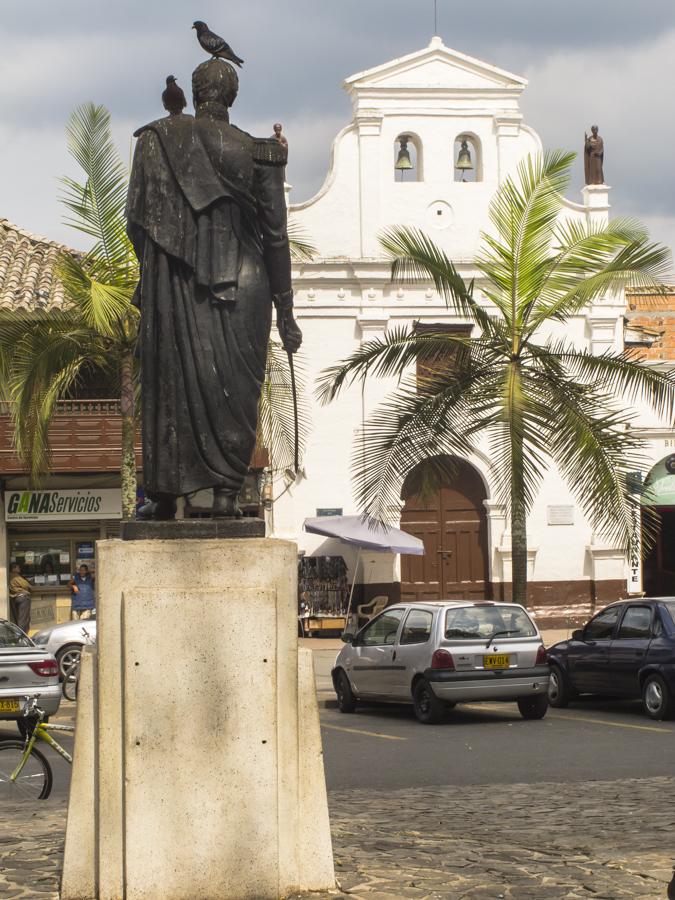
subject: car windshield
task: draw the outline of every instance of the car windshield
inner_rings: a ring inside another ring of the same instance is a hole
[[[670,617],[672,626],[675,627],[675,599],[671,600],[661,601],[663,605],[666,609]]]
[[[526,613],[518,607],[510,606],[483,606],[479,607],[465,607],[450,609],[446,611],[445,632],[446,639],[463,640],[485,639],[497,635],[509,638],[535,637],[537,633],[534,625]]]
[[[14,625],[8,622],[0,622],[0,649],[14,647],[29,647],[33,646],[32,641],[18,628]]]

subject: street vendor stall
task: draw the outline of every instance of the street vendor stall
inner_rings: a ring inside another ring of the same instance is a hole
[[[339,616],[334,608],[328,613],[331,629],[355,631],[358,626],[358,621],[352,610],[354,591],[363,550],[386,553],[424,555],[423,541],[399,529],[362,516],[326,516],[306,519],[303,526],[306,532],[340,540],[346,544],[357,547],[357,555],[346,607]],[[303,633],[322,631],[327,614],[321,609],[307,608],[300,611],[300,617]]]

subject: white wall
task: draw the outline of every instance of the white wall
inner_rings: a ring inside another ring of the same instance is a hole
[[[538,135],[522,121],[518,102],[526,81],[445,47],[435,38],[428,48],[348,79],[345,85],[353,101],[354,119],[335,139],[329,173],[321,191],[308,202],[290,207],[291,215],[319,251],[313,263],[297,264],[294,271],[296,313],[304,335],[303,355],[311,386],[322,370],[352,353],[363,342],[414,322],[460,322],[430,285],[392,286],[389,265],[378,244],[380,230],[396,225],[416,226],[429,234],[449,255],[467,281],[478,274],[471,263],[480,246],[480,231],[489,229],[488,206],[498,186],[526,155],[542,150]],[[354,554],[301,531],[303,518],[315,516],[318,507],[342,508],[345,515],[358,512],[352,493],[350,462],[356,431],[366,416],[396,385],[370,379],[362,392],[360,385],[345,391],[328,407],[312,402],[312,431],[305,459],[305,476],[290,486],[278,479],[271,522],[276,535],[295,538],[307,553],[341,552],[353,572]],[[553,469],[547,473],[528,523],[531,577],[539,582],[625,577],[625,565],[593,530],[558,474]],[[559,337],[595,353],[621,349],[624,297],[605,297],[564,325],[552,325],[540,338]],[[488,447],[473,461],[488,484],[491,577],[495,581],[510,578],[508,526],[492,487]],[[564,218],[601,224],[609,218],[609,189],[603,185],[582,190],[581,203],[565,200]],[[457,183],[454,179],[454,140],[460,133],[474,134],[480,143],[481,182]],[[397,182],[394,167],[397,137],[409,133],[419,148],[422,180]],[[655,463],[665,454],[662,445],[675,434],[642,408],[639,425],[661,429],[652,448]],[[574,505],[574,525],[548,525],[547,508],[556,505]],[[396,560],[377,558],[372,563],[380,581],[396,568]]]

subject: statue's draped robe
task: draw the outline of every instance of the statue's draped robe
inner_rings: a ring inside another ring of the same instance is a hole
[[[586,139],[584,156],[585,174],[585,182],[587,185],[600,184],[604,184],[604,141],[600,136],[592,137]]]
[[[291,290],[284,187],[285,151],[274,141],[256,140],[220,119],[179,115],[154,122],[139,131],[127,202],[128,229],[142,270],[135,301],[141,310],[140,337],[143,455],[143,481],[147,496],[182,495],[205,488],[219,487],[238,492],[247,473],[256,440],[257,409],[265,368],[272,313],[272,295]]]

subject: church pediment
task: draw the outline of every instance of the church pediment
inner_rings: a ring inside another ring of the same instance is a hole
[[[422,50],[350,77],[344,84],[349,93],[371,89],[389,91],[417,89],[445,90],[510,91],[520,93],[527,84],[527,80],[484,62],[462,54],[445,46],[439,38],[433,38],[431,44]]]

